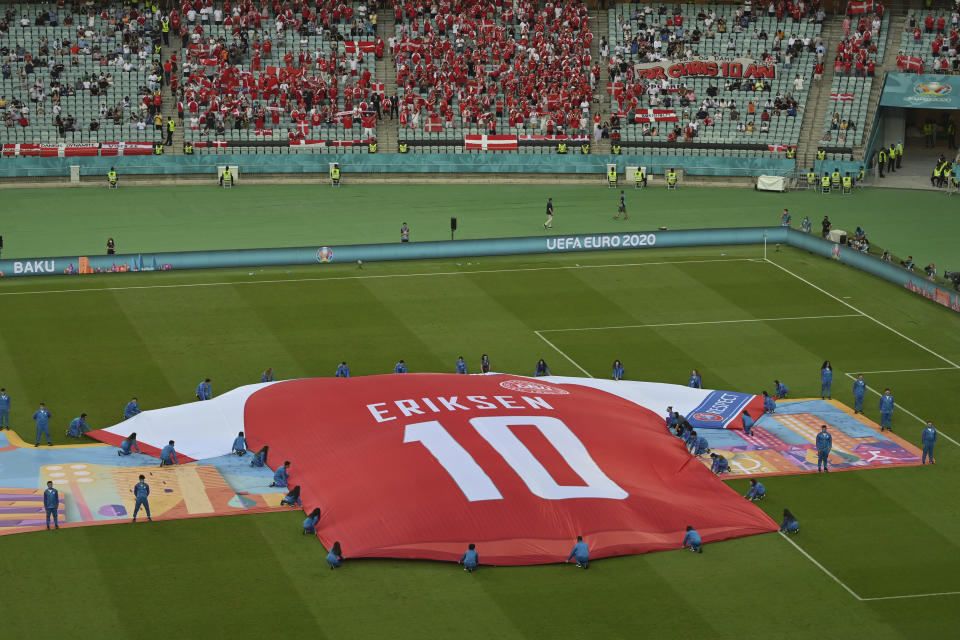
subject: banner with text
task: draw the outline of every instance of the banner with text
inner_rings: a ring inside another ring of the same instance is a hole
[[[648,80],[665,79],[679,79],[689,77],[741,78],[750,79],[774,79],[776,75],[776,65],[760,63],[750,58],[736,57],[725,58],[720,56],[707,56],[680,62],[665,61],[646,63],[638,63],[634,65],[635,72],[639,78]]]

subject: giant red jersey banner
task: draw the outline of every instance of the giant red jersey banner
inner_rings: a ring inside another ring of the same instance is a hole
[[[731,418],[755,396],[644,383],[491,375],[409,374],[354,378],[306,379],[243,387],[210,402],[200,402],[143,414],[92,436],[114,443],[133,430],[149,451],[176,436],[178,450],[194,458],[204,455],[204,445],[227,451],[237,430],[244,430],[251,450],[270,445],[269,466],[275,467],[290,459],[290,485],[300,485],[305,510],[323,510],[317,533],[327,547],[340,540],[346,557],[385,557],[457,560],[471,541],[477,544],[482,563],[504,565],[552,563],[565,560],[577,535],[585,536],[594,558],[680,548],[686,525],[693,525],[707,542],[777,530],[776,524],[754,505],[738,496],[686,450],[682,441],[668,432],[661,417],[632,398],[631,385],[650,385],[637,392],[653,402],[674,403],[704,419]],[[655,397],[647,393],[662,388],[664,393]]]

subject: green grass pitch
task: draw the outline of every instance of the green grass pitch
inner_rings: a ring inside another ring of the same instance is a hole
[[[201,377],[212,377],[216,393],[256,380],[271,365],[280,378],[332,375],[337,361],[347,359],[355,375],[389,372],[400,357],[415,371],[451,371],[459,354],[475,369],[481,353],[489,353],[496,370],[530,375],[537,358],[545,357],[554,374],[606,376],[615,357],[624,361],[628,378],[683,383],[692,367],[700,369],[706,386],[759,392],[780,377],[797,397],[819,393],[818,369],[825,358],[835,366],[834,397],[852,404],[850,373],[865,371],[871,388],[892,387],[898,401],[895,431],[917,444],[924,418],[941,428],[936,466],[769,479],[764,509],[774,518],[788,506],[802,522],[797,538],[769,534],[709,545],[702,556],[679,551],[596,561],[586,573],[567,566],[484,568],[472,575],[442,563],[386,560],[348,561],[342,571],[328,571],[320,543],[299,535],[300,512],[82,528],[0,537],[0,619],[6,637],[220,637],[255,634],[347,638],[614,638],[945,637],[954,632],[959,595],[929,595],[960,591],[957,492],[960,440],[955,403],[960,387],[960,322],[954,313],[863,273],[794,249],[770,250],[767,262],[760,247],[712,247],[399,263],[345,265],[0,281],[0,382],[14,398],[14,428],[28,440],[34,436],[27,411],[44,400],[59,419],[86,411],[95,428],[114,423],[131,394],[147,409],[187,402]],[[79,243],[101,243],[111,224],[141,235],[142,249],[252,246],[259,228],[262,245],[314,243],[296,232],[298,215],[308,232],[329,226],[326,243],[361,241],[367,228],[373,241],[393,241],[403,219],[441,239],[448,214],[468,220],[468,236],[537,234],[546,194],[558,194],[557,232],[613,229],[614,193],[600,188],[473,188],[405,188],[385,202],[386,188],[351,187],[266,211],[270,194],[286,202],[289,186],[208,193],[189,188],[30,192],[39,214],[4,221],[18,255],[68,253]],[[783,206],[790,206],[795,220],[824,211],[814,194],[790,194],[790,200],[742,191],[690,190],[680,194],[676,226],[776,223]],[[881,198],[860,193],[848,200],[830,199],[846,227],[886,228],[868,217]],[[662,194],[632,197],[631,229],[649,229]],[[897,238],[892,225],[889,235],[916,256],[923,233]],[[357,212],[324,207],[330,198],[338,208],[369,200],[379,205]],[[162,197],[168,198],[155,215],[135,206]],[[867,416],[879,420],[876,396],[867,395]],[[115,196],[123,197],[129,218],[121,226]],[[728,216],[718,221],[702,206],[711,201]],[[559,203],[575,211],[566,230]],[[240,195],[227,211],[216,203]],[[944,234],[927,230],[933,247]],[[75,202],[69,214],[54,203]],[[745,480],[729,484],[742,494]]]

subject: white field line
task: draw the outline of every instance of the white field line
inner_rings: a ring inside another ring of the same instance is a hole
[[[308,282],[425,277],[521,272],[607,268],[727,262],[763,262],[756,258],[732,258],[728,259],[713,259],[624,263],[589,265],[568,265],[562,266],[455,271],[449,272],[431,272],[421,273],[341,276],[260,280],[247,280],[195,283],[110,287],[20,291],[12,292],[0,292],[0,296],[39,295],[61,293],[76,293],[102,291],[117,291],[186,288],[231,286],[236,285],[297,283]]]
[[[791,539],[788,534],[780,532],[781,537],[789,543],[818,568],[857,600],[862,602],[933,597],[956,595],[960,595],[960,591],[902,595],[873,597],[863,597],[858,594],[838,578],[823,565]]]
[[[937,367],[935,368],[923,368],[911,369],[889,370],[867,371],[858,371],[854,374],[869,374],[892,373],[926,372],[929,371],[952,371],[957,369],[953,367]]]
[[[565,328],[557,329],[541,329],[540,332],[557,332],[590,331],[625,329],[689,326],[723,324],[749,323],[783,321],[828,319],[858,317],[863,317],[863,314],[855,314],[825,315],[815,316],[768,318],[758,318],[692,322],[646,324],[597,327]]]
[[[587,377],[592,378],[594,377],[585,369],[581,366],[568,355],[560,349],[538,331],[533,332],[547,344],[587,376]]]
[[[860,602],[864,599],[860,596],[838,578],[819,562],[803,549],[789,538],[787,534],[780,532],[781,537],[795,548],[812,563],[839,585],[852,596]]]
[[[768,263],[774,266],[797,279],[805,283],[838,302],[862,315],[925,351],[931,354],[955,368],[960,368],[959,365],[920,343],[872,316],[867,314],[851,304],[832,294],[822,288],[798,275],[777,263],[767,259]]]
[[[903,412],[912,417],[922,424],[926,424],[927,421],[907,409],[900,404],[896,404],[895,409]],[[956,445],[960,447],[960,443],[956,440],[937,428],[937,432],[939,436],[942,436]],[[882,396],[882,392],[879,391],[868,385],[865,387],[874,394],[878,396]],[[849,373],[845,373],[846,376],[852,380],[856,379],[855,375]]]

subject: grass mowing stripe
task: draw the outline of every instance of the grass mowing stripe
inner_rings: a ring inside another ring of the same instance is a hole
[[[405,274],[393,274],[353,276],[336,276],[316,278],[303,278],[248,281],[227,281],[207,283],[185,283],[165,285],[147,285],[120,287],[87,288],[6,292],[0,292],[0,296],[37,295],[59,293],[71,293],[97,291],[114,291],[228,286],[242,284],[274,284],[308,282],[348,280],[401,278],[437,276],[446,276],[499,273],[586,269],[625,267],[634,267],[696,263],[735,262],[762,262],[762,260],[751,258],[733,258],[731,259],[712,259],[631,263],[618,263],[595,265],[571,265],[551,267],[514,268],[502,269],[458,271],[444,272],[428,272]]]
[[[863,314],[842,314],[840,315],[830,315],[795,317],[748,319],[723,320],[691,322],[626,325],[599,327],[591,327],[556,329],[541,329],[540,332],[594,331],[622,329],[667,327],[743,323],[800,320],[828,319],[858,317],[864,317]]]
[[[956,368],[960,368],[960,366],[943,356],[877,319],[865,313],[851,304],[847,302],[780,265],[770,260],[765,261],[769,263],[821,292],[871,320],[918,347],[924,350]]]

